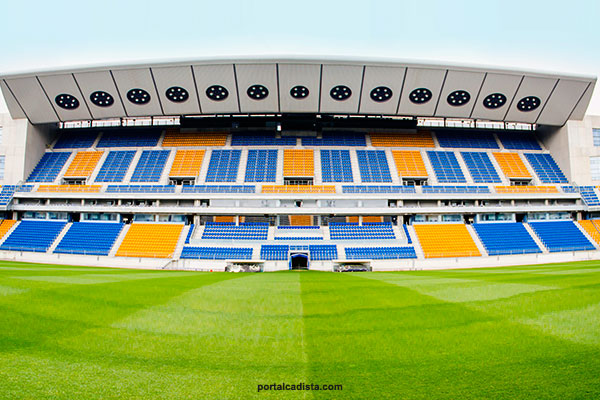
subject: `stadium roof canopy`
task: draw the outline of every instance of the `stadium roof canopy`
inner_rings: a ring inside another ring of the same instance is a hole
[[[560,126],[570,119],[582,119],[589,104],[596,81],[595,77],[477,67],[409,63],[394,61],[368,61],[362,60],[241,58],[225,60],[211,60],[112,66],[37,72],[0,76],[0,85],[12,118],[28,118],[33,124],[119,117],[236,114],[316,113],[324,114],[425,116],[533,123]]]

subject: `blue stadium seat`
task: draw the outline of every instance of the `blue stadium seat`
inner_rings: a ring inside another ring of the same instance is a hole
[[[412,259],[417,258],[415,251],[413,247],[345,247],[346,259]]]
[[[448,194],[477,194],[490,193],[490,188],[487,186],[462,186],[449,185],[445,186],[422,186],[422,190],[424,194],[439,194],[443,193]]]
[[[342,186],[342,192],[345,193],[417,193],[414,186],[399,186],[381,185],[356,185],[354,186]]]
[[[171,150],[144,150],[137,164],[130,181],[133,182],[158,182],[160,179]]]
[[[175,193],[175,185],[109,185],[106,190],[107,193]]]
[[[1,250],[38,252],[46,252],[60,233],[66,224],[66,221],[50,221],[22,220],[0,247]]]
[[[191,224],[187,235],[184,244],[189,244],[195,228],[195,225],[193,224]]]
[[[230,224],[216,223],[209,222],[207,223],[203,232],[202,239],[217,240],[266,240],[268,236],[268,224],[250,223],[243,223],[238,226]]]
[[[232,134],[232,138],[231,145],[234,146],[295,146],[298,138],[286,136],[280,138],[276,138],[276,134],[272,132],[236,133]]]
[[[542,150],[538,142],[532,133],[528,132],[518,132],[505,131],[501,132],[496,132],[498,137],[505,149],[518,150]]]
[[[494,167],[487,153],[481,152],[460,152],[475,183],[501,183],[500,177]]]
[[[310,260],[315,261],[319,261],[334,260],[338,258],[337,245],[309,245]]]
[[[126,174],[135,155],[136,151],[110,151],[107,156],[95,179],[95,182],[122,182]]]
[[[251,149],[248,153],[248,159],[246,167],[245,182],[276,182],[278,150],[257,150]]]
[[[493,133],[484,131],[462,130],[442,130],[438,131],[435,131],[436,136],[441,147],[450,148],[475,148],[498,149],[499,147],[494,137]]]
[[[465,183],[466,180],[455,156],[454,152],[433,151],[427,151],[427,153],[439,183]]]
[[[548,221],[530,222],[529,224],[550,252],[570,251],[595,250],[595,248],[582,232],[578,229],[574,222],[570,221]]]
[[[0,193],[0,206],[6,206],[11,202],[17,186],[13,185],[3,185],[1,190]]]
[[[594,190],[594,186],[580,186],[579,189],[581,196],[585,203],[589,206],[600,206],[600,200],[596,194]]]
[[[211,158],[209,164],[206,178],[206,182],[234,182],[237,177],[238,170],[241,153],[241,150],[212,150]]]
[[[353,177],[349,150],[321,150],[320,153],[321,160],[322,178],[322,182],[353,182]]]
[[[162,133],[160,129],[155,129],[149,130],[148,128],[138,129],[126,128],[128,129],[112,129],[104,131],[96,147],[100,148],[115,147],[153,147],[157,146]]]
[[[474,229],[481,240],[487,252],[490,256],[497,255],[534,253],[540,253],[541,251],[525,227],[522,223],[504,222],[490,223],[479,223],[473,224]]]
[[[392,182],[389,168],[386,156],[384,150],[357,150],[357,155],[360,173],[362,182]]]
[[[99,133],[92,131],[85,131],[77,130],[75,131],[64,131],[54,146],[54,149],[67,149],[84,148],[88,148],[92,146],[96,139]]]
[[[183,185],[182,188],[182,193],[255,193],[255,189],[256,189],[254,185]]]
[[[252,259],[253,248],[215,247],[202,247],[184,246],[180,258],[185,259],[197,259],[220,260],[225,260],[229,259],[234,260],[248,260]]]
[[[364,132],[345,132],[337,131],[335,132],[324,132],[321,139],[314,137],[302,137],[302,146],[353,146],[366,147],[366,138]]]
[[[261,247],[260,258],[263,260],[288,260],[289,252],[289,245],[262,245]]]
[[[524,153],[525,157],[533,168],[535,172],[543,183],[568,183],[566,178],[550,154],[534,153]]]
[[[346,223],[330,223],[329,227],[331,240],[392,240],[396,239],[391,223],[385,223],[365,224],[360,226]]]
[[[71,152],[46,152],[31,173],[27,181],[32,183],[39,182],[52,182],[55,180],[67,161],[71,154]]]
[[[71,226],[54,251],[54,253],[79,254],[107,256],[125,224],[120,223],[96,222],[74,222]]]

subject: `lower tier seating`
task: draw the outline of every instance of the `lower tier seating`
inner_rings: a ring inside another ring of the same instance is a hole
[[[489,255],[521,254],[530,253],[540,253],[541,251],[534,240],[530,235],[523,224],[519,223],[514,223],[481,223],[473,224],[474,228],[486,249]]]
[[[54,253],[81,254],[107,256],[122,229],[124,224],[120,223],[88,222],[74,222],[71,226],[54,251]]]
[[[0,224],[0,239],[2,239],[6,234],[14,225],[17,221],[15,220],[2,220]]]
[[[580,223],[579,224],[597,244],[600,244],[600,220],[581,220],[577,222]],[[0,229],[3,227],[0,225]]]
[[[596,248],[593,245],[578,228],[573,221],[542,221],[538,222],[530,222],[529,224],[550,252],[573,251],[593,250]]]
[[[416,254],[413,247],[345,247],[346,259],[409,259],[416,258]]]
[[[182,193],[255,193],[256,188],[252,185],[193,185],[189,186],[185,184],[182,188]]]
[[[289,250],[289,245],[262,245],[261,247],[260,258],[263,260],[288,260]]]
[[[175,185],[108,185],[105,193],[175,193]]]
[[[202,247],[184,246],[180,259],[197,259],[220,260],[249,260],[252,258],[253,248],[234,248],[226,247],[228,248],[216,247]]]
[[[464,224],[432,224],[416,224],[414,227],[426,259],[427,258],[460,257],[480,256],[481,254],[469,232]]]
[[[19,224],[12,232],[0,247],[1,250],[21,251],[42,252],[46,252],[60,233],[66,224],[66,221],[50,221],[22,220]]]
[[[268,235],[268,225],[266,224],[244,223],[237,225],[214,223],[207,223],[202,235],[202,239],[209,239],[216,240],[220,239],[225,240],[266,240]]]
[[[362,226],[340,223],[330,223],[330,236],[331,240],[391,240],[396,239],[392,226],[388,223],[363,225]]]
[[[380,185],[368,185],[361,186],[355,185],[353,186],[342,186],[342,192],[345,193],[416,193],[415,186],[402,186]]]
[[[130,227],[115,256],[134,257],[167,258],[172,257],[184,225],[178,224],[162,224],[140,223],[133,223]]]
[[[334,260],[338,258],[337,245],[310,245],[309,248],[310,255],[310,259],[314,261],[325,260]]]

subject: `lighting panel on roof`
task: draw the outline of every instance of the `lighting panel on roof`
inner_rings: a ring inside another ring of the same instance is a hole
[[[177,86],[173,86],[173,87],[168,88],[165,93],[166,97],[171,101],[177,103],[185,102],[189,98],[189,94],[188,91],[181,87]]]
[[[221,101],[225,100],[228,96],[229,94],[228,90],[224,87],[220,85],[212,85],[206,89],[206,96],[210,99],[214,101]]]
[[[264,86],[262,85],[257,84],[250,86],[247,90],[247,95],[251,98],[255,100],[261,100],[265,99],[268,95],[269,94],[269,90]]]
[[[489,109],[495,109],[503,106],[507,101],[507,99],[505,95],[500,93],[493,93],[487,96],[486,96],[483,102],[484,107],[485,107]]]
[[[130,102],[134,104],[140,104],[140,105],[148,103],[150,101],[151,97],[149,93],[146,90],[138,88],[130,89],[127,93],[127,97]]]
[[[64,109],[70,110],[75,109],[79,107],[79,101],[73,96],[72,95],[63,93],[64,94],[60,94],[55,97],[55,101],[58,106]]]
[[[387,101],[391,98],[393,94],[392,90],[388,87],[384,86],[378,86],[371,91],[370,94],[371,99],[376,102],[383,102]]]
[[[331,98],[337,101],[342,101],[347,99],[351,97],[352,93],[351,89],[347,86],[343,85],[337,85],[330,90],[330,94]]]
[[[470,95],[467,91],[461,90],[456,90],[448,95],[447,100],[448,104],[452,106],[461,106],[467,104],[469,101],[471,96]]]
[[[432,91],[426,88],[417,88],[412,91],[409,96],[411,102],[415,103],[416,104],[423,104],[428,102],[432,97]]]
[[[90,96],[90,101],[95,105],[101,107],[108,107],[114,104],[114,98],[109,93],[102,91],[94,91]]]
[[[293,98],[300,99],[306,98],[309,94],[309,90],[306,86],[298,85],[293,87],[290,91],[290,94]]]
[[[541,102],[541,101],[538,97],[534,96],[527,96],[523,98],[517,103],[517,108],[519,111],[526,112],[532,111],[536,109],[540,106]]]

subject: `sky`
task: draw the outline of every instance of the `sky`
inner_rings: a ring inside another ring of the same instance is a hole
[[[239,56],[314,56],[366,58],[395,58],[401,60],[490,66],[596,76],[600,76],[600,0],[500,0],[398,0],[394,1],[362,0],[305,0],[301,1],[271,0],[206,0],[188,1],[169,0],[37,1],[7,1],[2,4],[0,73],[8,73],[93,65],[108,65],[150,61],[188,60],[217,57],[229,58]],[[600,115],[600,91],[598,83],[587,114]],[[1,99],[0,110],[7,110]]]

